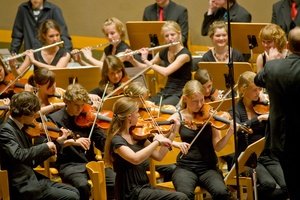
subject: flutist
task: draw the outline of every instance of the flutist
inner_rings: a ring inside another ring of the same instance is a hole
[[[180,42],[163,49],[155,55],[153,59],[149,61],[148,56],[149,48],[144,48],[140,50],[143,63],[136,60],[131,56],[127,56],[126,59],[129,59],[136,66],[145,68],[150,66],[154,70],[160,74],[164,76],[168,77],[167,82],[164,88],[156,95],[151,97],[149,101],[155,102],[157,105],[160,101],[160,97],[163,96],[162,105],[168,104],[176,106],[178,103],[182,93],[182,89],[186,82],[191,79],[192,59],[191,54],[188,49],[184,47],[181,41],[182,39],[181,31],[180,27],[176,22],[172,21],[167,21],[162,27],[162,33],[166,44]],[[161,63],[165,63],[165,65],[161,65]]]
[[[16,58],[9,61],[10,66],[12,71],[16,76],[22,73],[28,69],[33,64],[35,68],[42,67],[49,68],[58,67],[63,68],[67,67],[67,65],[70,59],[70,54],[63,48],[59,46],[53,44],[60,44],[61,38],[61,31],[59,25],[53,20],[50,19],[45,21],[40,25],[38,35],[39,40],[46,46],[39,51],[31,50],[25,51],[25,59],[21,65],[17,69],[16,62]],[[51,46],[48,48],[46,47]]]

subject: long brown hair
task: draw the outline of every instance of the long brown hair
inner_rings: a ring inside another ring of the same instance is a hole
[[[105,163],[107,167],[112,167],[112,161],[113,163],[111,144],[112,138],[117,134],[119,134],[129,129],[129,127],[127,127],[127,122],[126,122],[128,115],[134,112],[138,109],[138,105],[137,101],[129,97],[122,97],[115,102],[113,106],[113,112],[114,114],[111,123],[109,130],[108,128],[107,136],[105,144],[104,157]]]

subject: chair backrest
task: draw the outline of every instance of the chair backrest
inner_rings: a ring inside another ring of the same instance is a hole
[[[208,73],[209,73],[213,80],[213,84],[215,88],[221,90],[225,90],[227,89],[226,84],[226,79],[228,76],[228,68],[227,63],[223,62],[199,62],[198,65],[201,69],[207,69]],[[241,74],[246,71],[253,71],[252,68],[251,64],[247,62],[234,62],[234,81],[237,81],[240,75]]]
[[[103,161],[91,161],[86,164],[86,167],[90,178],[92,182],[92,195],[93,199],[98,200],[106,200],[107,198],[106,188],[105,173],[105,166]]]
[[[10,198],[9,194],[9,190],[8,175],[7,170],[0,170],[0,200],[9,200]]]
[[[259,140],[253,143],[246,148],[246,150],[239,155],[238,159],[239,173],[242,173],[248,170],[250,168],[246,166],[246,163],[251,155],[253,154],[251,153],[255,153],[257,157],[259,157],[264,148],[265,142],[265,137],[264,137]],[[225,183],[227,183],[227,181],[234,178],[236,174],[235,165],[236,165],[235,163],[227,175],[224,179]]]

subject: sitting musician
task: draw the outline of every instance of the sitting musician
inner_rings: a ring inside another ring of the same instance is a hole
[[[240,75],[238,82],[238,91],[240,98],[235,107],[237,123],[242,123],[247,125],[253,130],[253,134],[249,134],[238,132],[238,155],[247,148],[247,146],[257,141],[265,136],[265,131],[269,115],[268,110],[264,109],[259,109],[258,105],[265,100],[260,87],[257,87],[254,83],[254,77],[257,75],[253,72],[247,71]],[[258,190],[258,199],[270,199],[287,200],[287,189],[282,169],[278,159],[269,149],[264,149],[257,161],[257,165],[256,169]]]
[[[40,108],[39,100],[35,95],[29,92],[21,92],[13,96],[11,100],[9,119],[1,126],[0,133],[0,151],[1,167],[8,171],[10,198],[13,199],[34,200],[43,199],[56,199],[79,200],[79,193],[77,189],[67,184],[53,182],[37,172],[35,172],[33,168],[53,155],[57,154],[57,147],[61,148],[59,144],[65,143],[64,142],[67,132],[63,130],[63,135],[56,140],[55,143],[50,141],[33,146],[23,128],[25,126],[31,124],[36,117]]]
[[[30,65],[34,65],[35,69],[40,67],[49,68],[58,67],[63,68],[67,67],[70,60],[70,55],[63,47],[55,46],[43,49],[40,51],[33,53],[34,50],[28,50],[25,52],[26,56],[24,61],[17,69],[16,64],[16,60],[12,60],[9,62],[13,73],[17,75],[27,71]],[[61,31],[59,26],[54,20],[48,19],[41,24],[38,31],[38,38],[45,46],[54,44],[61,41]]]
[[[95,160],[94,146],[103,152],[106,136],[103,130],[95,126],[91,135],[90,132],[92,127],[82,127],[76,124],[76,117],[80,115],[84,107],[89,101],[89,96],[87,91],[79,84],[72,84],[74,85],[69,85],[63,96],[63,100],[66,105],[65,107],[55,112],[48,115],[49,119],[59,127],[63,127],[72,131],[76,139],[70,139],[66,141],[69,145],[61,150],[58,154],[57,163],[59,172],[63,182],[71,184],[79,190],[81,200],[89,200],[90,194],[90,186],[88,182],[89,177],[85,165],[90,161]],[[112,199],[114,195],[114,183],[115,175],[111,168],[106,168],[105,172],[106,176],[106,182],[108,199]]]

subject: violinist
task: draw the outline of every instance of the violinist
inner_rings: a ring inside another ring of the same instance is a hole
[[[80,84],[74,84],[68,86],[63,96],[63,100],[66,106],[55,112],[48,115],[48,118],[58,126],[71,130],[77,139],[71,139],[67,140],[69,145],[61,150],[57,157],[57,163],[59,172],[63,182],[71,184],[79,190],[81,200],[88,200],[90,196],[90,186],[88,182],[89,177],[85,166],[89,161],[96,160],[94,150],[94,146],[103,152],[106,136],[103,130],[95,126],[90,138],[89,135],[92,127],[81,127],[75,123],[76,117],[80,115],[84,107],[89,101],[89,96],[87,91]],[[111,168],[106,168],[105,172],[106,174],[106,182],[108,199],[113,199],[114,178],[114,173]]]
[[[215,152],[224,148],[233,133],[232,128],[229,128],[227,134],[223,137],[221,137],[221,132],[208,124],[203,130],[199,136],[191,146],[190,143],[199,132],[201,128],[197,126],[197,115],[202,114],[205,100],[204,102],[203,88],[197,80],[190,80],[185,84],[181,101],[181,111],[174,113],[170,118],[181,122],[181,125],[175,131],[179,133],[182,142],[177,142],[173,141],[173,147],[180,148],[181,152],[177,158],[176,168],[173,175],[172,180],[175,187],[176,191],[182,192],[186,194],[190,200],[194,200],[194,193],[195,187],[199,184],[209,192],[213,199],[227,200],[231,199],[231,195],[224,182],[222,173],[217,165],[218,160]]]
[[[106,95],[110,93],[120,86],[123,83],[128,80],[128,78],[124,65],[120,59],[118,57],[110,55],[106,57],[105,61],[102,68],[101,75],[102,77],[99,83],[99,86],[91,91],[90,92],[91,94],[95,94],[101,97],[103,96],[103,93],[106,86],[108,83],[108,89],[107,87]],[[115,92],[115,96],[120,94],[124,92],[122,90]]]
[[[213,87],[213,82],[212,78],[206,69],[202,69],[198,68],[196,72],[195,71],[194,79],[199,81],[202,85],[204,93],[203,92],[205,99],[205,103],[221,100],[222,98],[222,92],[224,92]]]
[[[154,119],[157,115],[157,107],[153,102],[147,100],[149,96],[149,91],[145,86],[143,83],[136,81],[131,83],[124,87],[124,95],[135,99],[138,101],[140,117],[140,120],[144,120],[148,119],[150,117],[148,114],[144,109],[148,109]],[[165,182],[167,181],[171,181],[172,176],[175,169],[175,164],[171,164],[169,165],[162,165],[156,166],[156,171],[158,171],[161,176],[163,176]],[[146,105],[143,104],[141,99],[139,98],[144,98]],[[155,108],[156,112],[152,112],[150,108]],[[147,115],[145,119],[142,118],[146,116],[141,116],[143,113],[147,113],[144,115]],[[164,120],[168,120],[169,116]],[[147,160],[147,168],[149,164]],[[150,142],[153,139],[149,138]],[[146,108],[144,107],[147,106]]]
[[[108,134],[105,146],[105,153],[104,157],[106,165],[113,166],[116,173],[116,200],[135,199],[145,199],[154,200],[158,199],[187,200],[187,196],[179,192],[172,192],[164,190],[156,189],[150,186],[144,163],[149,157],[157,160],[161,160],[165,156],[168,151],[168,147],[170,146],[175,135],[172,130],[168,138],[167,138],[161,134],[156,134],[151,143],[148,139],[136,140],[129,130],[137,124],[139,115],[138,110],[138,103],[134,99],[127,97],[122,97],[115,102],[113,108],[114,116],[110,127],[108,131]]]
[[[164,88],[157,94],[151,97],[150,100],[151,101],[158,105],[160,101],[160,97],[163,96],[162,105],[172,105],[176,106],[180,99],[182,93],[182,89],[187,81],[191,79],[192,59],[190,51],[182,45],[182,39],[181,28],[176,22],[172,21],[166,21],[161,30],[163,36],[166,44],[172,43],[179,42],[179,43],[164,49],[157,53],[152,60],[148,61],[148,55],[149,51],[145,47],[140,50],[142,54],[142,58],[143,64],[129,56],[128,55],[128,59],[133,59],[131,62],[136,66],[144,68],[149,67],[160,74],[167,78],[167,82]]]
[[[253,134],[249,134],[238,132],[238,151],[238,155],[247,148],[247,146],[260,139],[265,136],[266,127],[268,120],[269,114],[264,114],[258,115],[255,111],[253,102],[259,101],[261,95],[262,89],[254,84],[254,77],[257,75],[253,72],[247,71],[240,75],[237,86],[239,95],[240,98],[235,107],[236,113],[236,121],[247,125],[253,130]],[[258,160],[256,170],[258,185],[258,199],[278,199],[282,200],[287,199],[287,190],[282,169],[277,157],[268,150],[266,148],[261,154]]]
[[[33,169],[36,166],[53,155],[55,155],[60,147],[60,143],[64,142],[66,135],[65,133],[54,142],[49,142],[33,146],[23,129],[24,126],[31,124],[37,115],[37,113],[40,109],[39,99],[33,94],[29,92],[21,92],[13,96],[11,100],[10,110],[11,110],[9,118],[1,127],[0,134],[0,151],[1,167],[8,171],[10,198],[13,199],[35,200],[40,199],[58,199],[79,200],[79,192],[75,187],[62,183],[52,182],[46,177],[40,174]]]
[[[70,55],[63,47],[55,46],[54,47],[48,48],[35,53],[31,50],[27,50],[25,59],[23,63],[17,68],[16,64],[16,60],[12,60],[9,62],[12,70],[15,76],[22,73],[27,70],[30,65],[34,65],[35,69],[39,67],[48,68],[58,67],[63,68],[67,67],[70,60]],[[38,32],[38,37],[41,42],[45,45],[50,45],[61,41],[61,30],[59,26],[56,21],[49,19],[42,22],[40,26]]]

